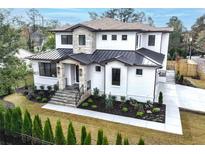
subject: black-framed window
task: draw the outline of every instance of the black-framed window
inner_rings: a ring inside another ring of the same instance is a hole
[[[39,62],[39,75],[42,76],[53,77],[57,77],[56,64],[54,63],[47,63]]]
[[[107,40],[107,35],[102,35],[102,40]]]
[[[136,75],[142,75],[143,74],[143,70],[141,69],[136,69]]]
[[[112,85],[115,85],[120,86],[120,82],[121,70],[117,68],[112,68]]]
[[[101,66],[96,66],[95,68],[96,72],[101,72]]]
[[[61,35],[61,44],[72,44],[73,38],[72,40],[72,35]]]
[[[127,40],[127,35],[122,35],[122,40]]]
[[[155,46],[155,35],[149,35],[148,38],[148,46]]]
[[[112,35],[112,40],[117,40],[117,35]]]
[[[86,43],[86,36],[84,35],[79,35],[79,45],[85,45]]]

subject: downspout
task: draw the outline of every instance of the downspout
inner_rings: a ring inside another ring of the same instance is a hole
[[[160,52],[161,54],[162,44],[162,39],[163,33],[161,33],[161,37],[160,46]]]
[[[127,75],[126,88],[126,99],[127,97],[128,85],[128,71],[129,67],[127,65]]]
[[[155,102],[155,98],[156,88],[156,80],[157,68],[155,68],[155,75],[154,88],[153,98],[153,102]]]
[[[105,95],[106,85],[106,63],[104,66],[104,93]]]

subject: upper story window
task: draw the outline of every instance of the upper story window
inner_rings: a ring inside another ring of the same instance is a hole
[[[122,40],[127,40],[127,35],[122,35]]]
[[[136,75],[142,75],[143,74],[143,70],[141,69],[136,69]]]
[[[79,45],[85,45],[86,43],[86,36],[84,35],[79,35]]]
[[[155,35],[149,35],[148,38],[148,46],[155,46]]]
[[[112,35],[112,40],[117,40],[117,35]]]
[[[112,68],[112,85],[120,86],[120,80],[121,70],[117,68]]]
[[[101,66],[97,66],[95,67],[96,71],[97,72],[101,72]]]
[[[47,63],[39,62],[39,74],[40,76],[55,77],[57,76],[56,65],[55,63]]]
[[[107,40],[107,35],[102,35],[102,40]]]
[[[72,44],[72,35],[61,35],[61,44]]]

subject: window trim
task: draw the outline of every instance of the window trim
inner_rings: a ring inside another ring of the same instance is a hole
[[[148,36],[148,46],[155,46],[156,39],[156,35],[152,34],[151,34],[149,35]],[[153,44],[149,44],[153,42],[149,42],[151,41],[150,38],[152,36],[154,36],[154,43]]]
[[[121,68],[111,68],[111,85],[115,87],[120,87],[121,85]],[[119,85],[115,84],[113,84],[113,70],[116,69],[120,71],[119,81]]]
[[[102,34],[102,38],[103,41],[106,41],[107,39],[107,35],[106,34]],[[103,38],[105,35],[106,37],[106,39]]]
[[[72,45],[73,43],[73,39],[71,34],[67,35],[68,34],[65,34],[61,35],[61,44],[64,45]],[[66,40],[67,38],[66,43],[64,42],[63,44],[63,37],[67,36],[65,37],[67,37]],[[71,40],[69,40],[69,37],[71,37]]]
[[[143,69],[139,68],[137,68],[136,71],[136,75],[139,76],[143,76]],[[141,70],[141,74],[138,74],[137,71],[140,70]]]
[[[78,35],[78,44],[81,46],[85,46],[86,44],[86,35]],[[81,44],[80,45],[81,40],[80,42],[80,37],[84,37],[84,41],[83,42],[85,43]]]
[[[95,71],[97,72],[101,72],[101,66],[95,66]],[[98,71],[97,68],[100,68]]]
[[[122,35],[122,39],[121,37],[122,41],[124,41],[128,40],[128,36],[126,35]],[[124,36],[126,36],[126,39],[123,39]]]
[[[111,36],[111,40],[116,41],[117,41],[117,36],[118,35],[114,34],[112,35]],[[113,38],[115,35],[116,39],[113,39]]]
[[[56,78],[57,76],[57,70],[56,63],[50,63],[42,62],[38,62],[39,70],[39,76],[44,77],[49,77]],[[56,65],[55,66],[54,68],[55,68],[54,70],[52,65]],[[47,68],[49,69],[46,69]],[[53,75],[55,76],[52,76]]]

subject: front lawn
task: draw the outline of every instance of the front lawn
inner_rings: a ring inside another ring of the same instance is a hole
[[[181,116],[183,131],[183,135],[177,135],[158,131],[144,128],[131,126],[117,123],[110,122],[102,120],[80,116],[72,114],[69,114],[48,110],[40,108],[45,104],[34,103],[26,99],[26,97],[20,94],[13,94],[6,97],[4,99],[13,103],[17,106],[20,106],[22,110],[28,109],[32,116],[32,117],[36,114],[40,114],[43,124],[48,116],[51,121],[54,130],[57,119],[61,119],[63,129],[65,134],[67,131],[68,120],[72,121],[76,131],[77,138],[80,138],[81,128],[83,125],[92,133],[92,138],[96,140],[98,128],[99,130],[101,127],[108,138],[110,144],[115,144],[116,136],[117,132],[121,133],[123,137],[128,137],[131,144],[136,144],[141,136],[144,139],[146,144],[205,144],[205,115],[199,115],[194,113],[186,112],[180,112]],[[94,140],[93,143],[97,143]],[[193,124],[194,121],[194,126]]]

